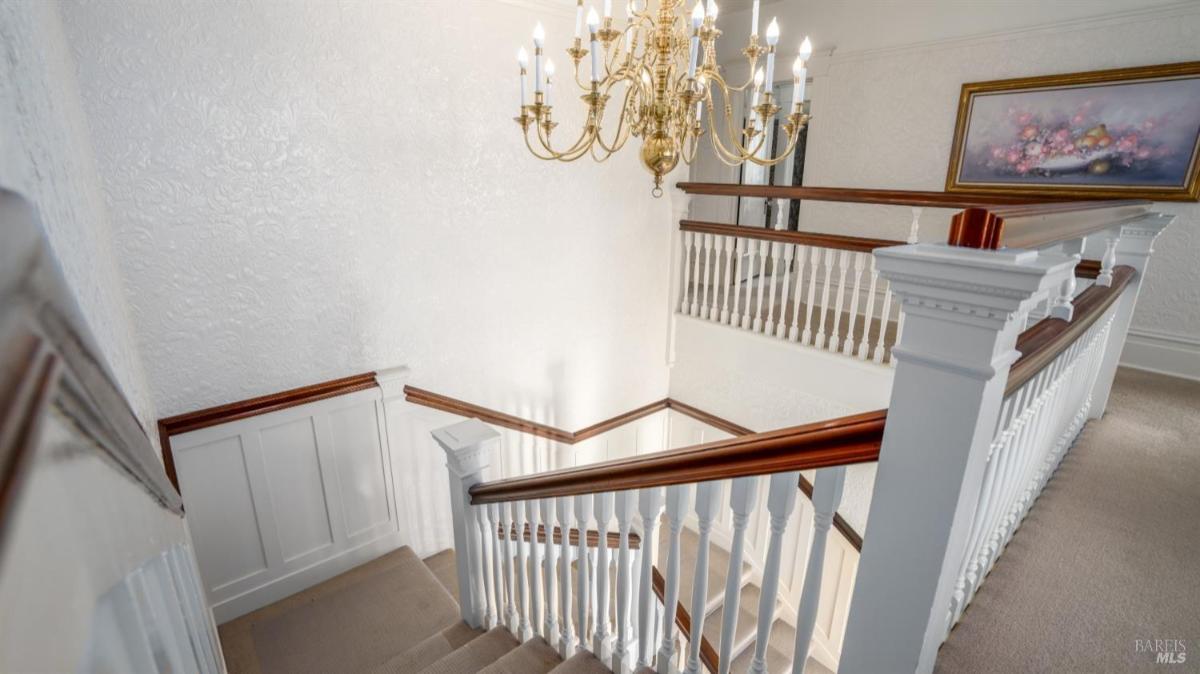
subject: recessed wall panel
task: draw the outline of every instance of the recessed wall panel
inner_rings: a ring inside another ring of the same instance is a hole
[[[177,471],[187,510],[187,516],[203,578],[210,591],[265,569],[267,565],[256,517],[241,439],[236,435],[174,452]]]
[[[386,466],[380,444],[375,406],[373,402],[334,411],[329,414],[334,448],[334,453],[348,536],[352,537],[389,520],[389,513],[385,478]]]
[[[260,434],[263,459],[283,558],[286,562],[333,543],[313,424],[310,416],[284,424],[263,429]]]

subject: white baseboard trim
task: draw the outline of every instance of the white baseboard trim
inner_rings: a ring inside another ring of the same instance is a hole
[[[1153,330],[1130,328],[1120,360],[1121,366],[1195,380],[1200,380],[1200,338]]]

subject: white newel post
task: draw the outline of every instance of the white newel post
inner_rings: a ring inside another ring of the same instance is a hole
[[[1074,259],[1058,253],[1017,250],[987,251],[930,244],[914,244],[877,250],[875,256],[880,275],[889,280],[906,318],[904,333],[892,352],[897,364],[882,447],[839,669],[844,674],[930,672],[946,631],[952,591],[982,483],[989,445],[994,434],[1009,368],[1019,355],[1013,348],[1027,312],[1074,271]]]
[[[1116,307],[1108,339],[1092,393],[1093,402],[1089,414],[1090,418],[1100,418],[1104,413],[1120,356],[1124,346],[1140,290],[1140,286],[1153,251],[1153,243],[1162,231],[1175,217],[1170,215],[1154,214],[1133,223],[1125,225],[1106,234],[1106,249],[1098,285],[1110,285],[1112,280],[1111,270],[1114,266],[1125,265],[1132,267],[1137,272],[1128,283]]]
[[[482,575],[486,570],[483,566],[481,535],[495,535],[495,532],[481,532],[477,529],[475,516],[471,511],[469,488],[483,480],[482,473],[490,464],[490,456],[500,439],[499,433],[475,418],[432,431],[432,436],[446,453],[452,511],[461,614],[462,620],[475,629],[483,625],[487,608]]]

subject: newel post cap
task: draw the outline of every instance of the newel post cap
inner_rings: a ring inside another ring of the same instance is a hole
[[[456,475],[463,476],[480,472],[490,465],[491,449],[500,441],[500,434],[494,429],[478,419],[469,419],[455,424],[434,430],[431,435],[447,454],[447,467]]]
[[[906,311],[936,314],[954,322],[1001,327],[1016,315],[1027,311],[1036,299],[1074,273],[1076,257],[1057,252],[1018,249],[984,250],[930,243],[918,243],[875,250],[878,273],[890,282],[892,290],[900,297]]]

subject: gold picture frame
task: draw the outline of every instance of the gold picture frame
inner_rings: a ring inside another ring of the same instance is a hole
[[[1108,198],[1140,198],[1165,201],[1200,201],[1200,96],[1191,106],[1193,91],[1200,92],[1200,61],[971,83],[962,85],[946,183],[946,191],[1085,199]],[[1182,121],[1171,117],[1176,128],[1156,127],[1150,115],[1141,127],[1127,125],[1131,100],[1148,111],[1170,105],[1187,111]],[[980,136],[1002,137],[997,114],[1009,114],[1016,135],[1004,146],[972,138],[972,123],[985,130]],[[1085,108],[1061,122],[1048,122],[1030,111],[1040,105],[1043,118],[1062,113],[1058,106],[1083,98]],[[1093,96],[1111,100],[1096,107],[1103,112],[1106,108],[1121,118],[1121,131],[1109,132],[1101,112],[1095,112]],[[1158,132],[1175,137],[1173,144],[1163,139],[1151,147],[1146,137]],[[1145,96],[1155,86],[1170,95]],[[1035,115],[1029,126],[1019,126],[1025,114]],[[1189,129],[1191,148],[1181,147]],[[1012,106],[1017,103],[1030,106],[1025,112]],[[1122,94],[1127,98],[1125,108],[1119,111]],[[1134,84],[1141,88],[1113,89]],[[1077,129],[1070,126],[1084,116]],[[992,115],[980,121],[975,115]],[[1128,175],[1128,183],[1118,179]]]

